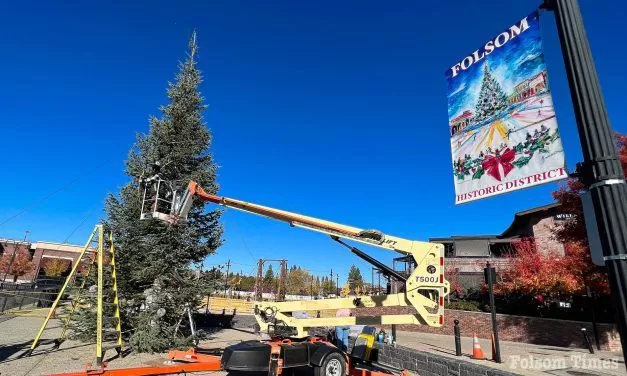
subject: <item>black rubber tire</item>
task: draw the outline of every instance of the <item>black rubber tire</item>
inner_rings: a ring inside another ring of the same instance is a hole
[[[320,366],[314,367],[314,376],[344,376],[346,373],[346,361],[344,357],[341,353],[333,352],[326,355]],[[335,369],[335,371],[331,370]]]

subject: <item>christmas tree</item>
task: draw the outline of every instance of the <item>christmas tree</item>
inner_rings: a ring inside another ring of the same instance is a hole
[[[161,164],[160,176],[167,181],[185,184],[191,179],[197,181],[207,192],[214,193],[219,189],[216,180],[216,166],[210,153],[211,135],[203,120],[203,112],[206,108],[199,90],[202,78],[196,66],[197,48],[195,32],[190,41],[187,59],[179,65],[179,70],[174,83],[169,83],[167,91],[169,103],[161,108],[161,117],[151,117],[148,134],[138,136],[138,140],[130,152],[126,165],[126,173],[131,179],[116,196],[110,196],[106,203],[106,223],[113,232],[116,245],[116,258],[123,330],[130,334],[129,342],[135,351],[153,352],[192,344],[190,338],[175,337],[176,324],[184,312],[186,306],[199,307],[201,296],[205,296],[218,286],[210,273],[204,273],[198,279],[190,268],[195,264],[201,263],[221,245],[222,228],[219,223],[220,211],[216,210],[205,212],[203,203],[198,199],[191,209],[186,222],[171,226],[156,219],[140,220],[141,198],[138,181],[146,172],[151,164]]]
[[[484,74],[479,96],[476,106],[474,119],[477,123],[492,116],[501,111],[505,110],[508,106],[508,101],[507,96],[499,84],[491,73],[488,64],[484,63]]]

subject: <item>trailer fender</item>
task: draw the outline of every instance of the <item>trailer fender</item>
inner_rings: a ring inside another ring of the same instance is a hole
[[[331,353],[339,353],[343,355],[337,348],[331,346],[325,345],[319,345],[314,351],[311,355],[310,360],[310,364],[316,366],[321,366],[326,356]]]

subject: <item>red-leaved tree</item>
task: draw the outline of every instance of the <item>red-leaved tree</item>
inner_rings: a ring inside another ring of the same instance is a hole
[[[501,271],[500,275],[502,280],[496,284],[495,289],[496,294],[513,294],[511,293],[530,295],[544,294],[549,295],[557,293],[566,295],[577,293],[585,289],[581,276],[572,269],[576,264],[571,258],[554,253],[547,254],[538,252],[533,239],[523,239],[513,243],[513,249],[508,256],[509,260],[508,266]]]
[[[3,276],[6,274],[13,276],[13,281],[16,282],[18,278],[32,271],[33,267],[32,258],[27,250],[23,249],[19,249],[13,255],[13,252],[5,252],[0,259],[0,272]]]
[[[558,190],[553,193],[553,197],[561,204],[561,212],[572,215],[572,217],[554,228],[554,237],[565,245],[566,258],[573,273],[577,275],[583,282],[583,291],[588,287],[594,292],[605,294],[609,294],[609,283],[604,268],[596,266],[592,263],[590,253],[580,195],[585,191],[585,187],[579,180],[571,179]],[[627,171],[627,136],[620,134],[615,135],[618,154],[624,171]]]

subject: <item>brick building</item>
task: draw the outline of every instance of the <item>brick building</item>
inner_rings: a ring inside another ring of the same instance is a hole
[[[568,215],[561,212],[559,203],[553,203],[516,213],[511,223],[501,234],[487,235],[453,236],[446,238],[431,238],[430,242],[437,242],[445,245],[446,259],[447,268],[454,268],[458,273],[459,283],[465,288],[478,287],[483,281],[483,268],[488,260],[496,268],[497,272],[507,266],[507,255],[512,248],[512,241],[523,238],[534,238],[538,252],[545,253],[553,252],[564,256],[564,245],[553,238],[553,229],[561,221],[568,219]]]
[[[523,238],[534,238],[538,252],[547,253],[552,252],[563,255],[565,246],[553,238],[553,228],[561,222],[568,219],[569,215],[562,213],[557,202],[516,213],[511,223],[501,234],[454,236],[439,238],[430,238],[429,241],[443,244],[445,248],[446,264],[447,270],[455,269],[458,274],[458,281],[465,290],[479,287],[484,282],[483,269],[488,260],[496,268],[497,272],[507,266],[508,261],[506,257],[512,247],[512,241]],[[408,274],[412,268],[406,257],[401,257],[394,260],[394,269]],[[392,290],[397,292],[398,288],[395,283]]]
[[[64,244],[49,242],[34,242],[34,243],[9,239],[0,239],[0,257],[7,255],[12,255],[20,251],[27,251],[32,258],[33,268],[31,272],[25,275],[18,277],[18,282],[30,282],[36,279],[36,277],[45,277],[45,272],[42,268],[42,262],[47,259],[62,259],[70,261],[66,274],[68,273],[71,268],[78,259],[83,248],[83,246],[68,244]],[[6,278],[7,281],[13,281],[14,277],[9,273]],[[0,278],[4,279],[4,273],[1,273]]]

